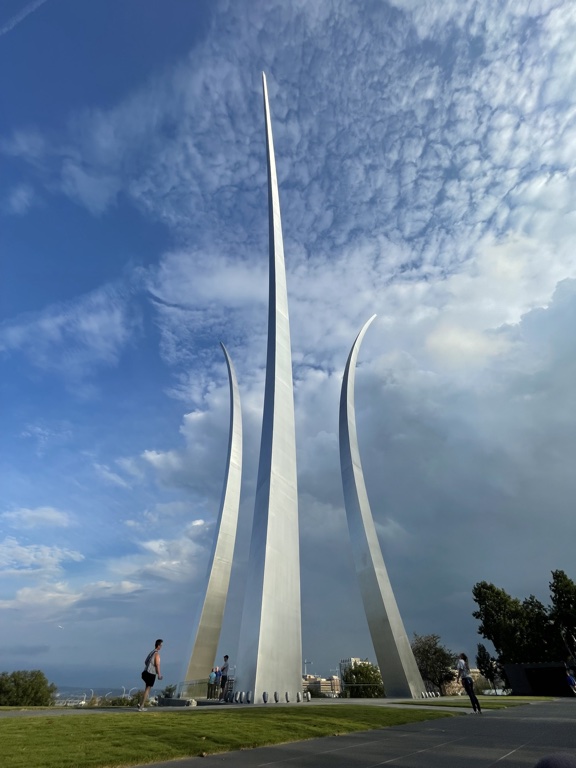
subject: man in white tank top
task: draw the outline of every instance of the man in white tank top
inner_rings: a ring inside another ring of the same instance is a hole
[[[141,702],[138,707],[138,711],[145,711],[145,705],[151,689],[154,685],[156,678],[163,680],[160,668],[160,650],[163,644],[163,639],[157,639],[154,650],[147,655],[145,662],[145,668],[141,675],[146,687]]]

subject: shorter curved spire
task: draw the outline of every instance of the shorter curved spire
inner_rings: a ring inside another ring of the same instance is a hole
[[[357,576],[377,660],[383,680],[386,696],[396,698],[420,698],[424,686],[401,618],[382,555],[367,494],[357,439],[354,398],[355,370],[360,346],[368,328],[377,315],[373,315],[363,326],[353,345],[348,358],[344,374],[341,393],[339,423],[340,461],[346,512]]]
[[[234,367],[225,346],[221,343],[228,370],[230,391],[230,421],[228,451],[224,484],[212,552],[207,574],[203,600],[199,603],[192,632],[192,651],[186,670],[185,681],[197,680],[206,678],[215,662],[228,592],[237,528],[240,497],[242,466],[242,417],[239,391]]]

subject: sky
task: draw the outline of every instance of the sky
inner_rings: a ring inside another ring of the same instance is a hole
[[[474,656],[479,641],[471,587],[484,579],[523,599],[532,593],[547,604],[551,570],[575,574],[576,339],[576,5],[570,0],[445,1],[233,0],[4,0],[0,9],[0,394],[0,620],[5,670],[41,668],[56,685],[138,686],[143,659],[157,637],[165,639],[162,658],[165,683],[178,683],[190,651],[192,620],[203,588],[225,471],[229,418],[228,378],[219,342],[225,343],[237,371],[244,417],[244,474],[235,562],[218,655],[235,661],[257,472],[266,355],[268,270],[267,184],[261,73],[267,74],[280,192],[291,324],[299,484],[303,651],[308,673],[330,675],[343,657],[375,658],[355,576],[344,509],[338,454],[338,407],[343,370],[351,346],[364,321],[377,314],[362,344],[356,375],[357,429],[367,488],[382,549],[407,633],[437,634],[448,648]]]

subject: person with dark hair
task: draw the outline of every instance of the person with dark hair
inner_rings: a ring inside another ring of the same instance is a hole
[[[219,697],[220,701],[225,702],[226,688],[228,677],[228,671],[229,667],[228,660],[229,659],[228,655],[224,655],[224,663],[221,668],[220,689],[220,695]]]
[[[468,658],[465,653],[460,653],[457,665],[457,681],[461,681],[464,688],[470,699],[474,713],[482,714],[479,701],[474,692],[474,683],[470,671],[468,660]]]
[[[155,648],[147,656],[145,660],[145,668],[141,675],[145,684],[145,688],[143,696],[138,708],[140,712],[145,711],[145,705],[151,689],[155,682],[157,676],[158,680],[163,680],[160,670],[160,649],[163,644],[163,639],[157,639],[155,643]]]

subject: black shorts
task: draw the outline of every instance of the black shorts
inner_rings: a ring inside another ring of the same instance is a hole
[[[141,675],[142,679],[146,685],[147,686],[153,687],[154,684],[156,679],[156,675],[150,673],[145,670],[146,671],[143,671]]]
[[[223,689],[224,689],[226,685],[228,677],[226,676],[221,676],[220,686],[222,690]]]

